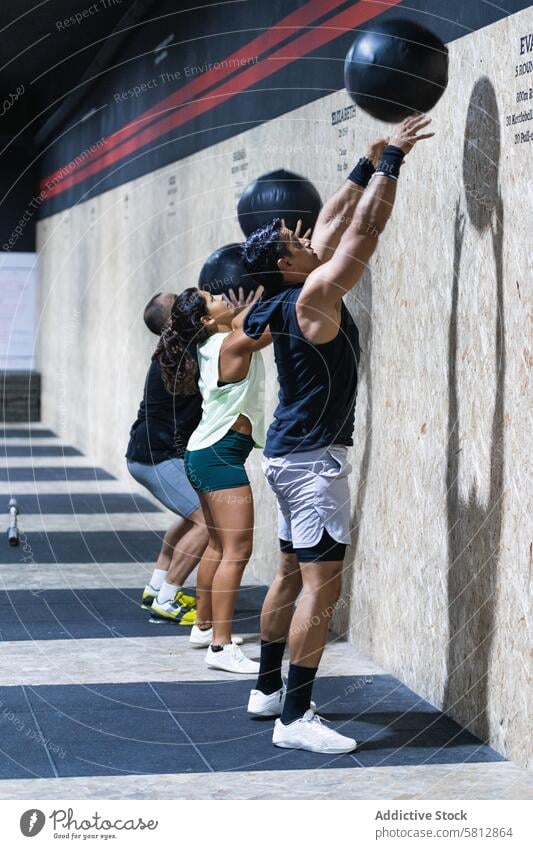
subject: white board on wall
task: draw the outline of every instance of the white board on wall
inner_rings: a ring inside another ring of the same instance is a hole
[[[34,366],[36,275],[36,253],[18,253],[0,252],[0,370],[31,370]]]

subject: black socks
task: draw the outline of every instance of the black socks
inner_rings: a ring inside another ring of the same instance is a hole
[[[285,703],[281,717],[281,722],[285,725],[289,724],[303,716],[310,706],[312,689],[317,669],[290,664],[289,669],[287,692]]]
[[[269,642],[261,639],[260,668],[256,685],[256,689],[267,695],[274,693],[282,687],[281,665],[286,642]]]
[[[317,668],[310,668],[290,663],[289,670],[286,699],[281,718],[282,723],[286,725],[302,717],[310,707],[312,687],[317,673]],[[281,689],[282,685],[281,667],[283,655],[285,648],[285,642],[269,642],[262,639],[261,645],[260,667],[256,688],[267,696]]]

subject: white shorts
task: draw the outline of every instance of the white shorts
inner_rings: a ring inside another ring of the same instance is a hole
[[[280,539],[292,542],[293,548],[308,548],[318,544],[325,528],[334,541],[348,545],[351,541],[351,515],[348,476],[352,469],[347,457],[347,446],[333,445],[305,452],[296,452],[286,456],[270,458],[263,457],[263,470],[267,481],[276,496],[278,509],[278,534]]]

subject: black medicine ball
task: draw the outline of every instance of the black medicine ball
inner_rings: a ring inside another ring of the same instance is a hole
[[[239,222],[246,237],[260,227],[277,217],[284,218],[288,228],[294,230],[299,218],[303,223],[302,234],[310,227],[314,227],[322,205],[320,196],[312,183],[302,176],[283,170],[278,170],[259,177],[245,188],[239,200],[237,209]]]
[[[245,296],[256,290],[259,284],[245,269],[241,260],[241,243],[232,243],[216,250],[210,254],[203,266],[199,276],[198,287],[213,294],[226,294],[233,288],[237,297],[239,287],[243,288]]]
[[[429,30],[414,21],[406,19],[390,19],[372,25],[373,31],[361,32],[355,40],[346,57],[344,69],[345,88],[356,104],[373,117],[384,122],[398,123],[410,114],[428,111],[433,108],[442,95],[448,83],[448,50],[441,40]]]

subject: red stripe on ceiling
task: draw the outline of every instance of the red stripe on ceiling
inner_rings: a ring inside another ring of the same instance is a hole
[[[221,82],[240,68],[228,67],[208,71],[185,85],[141,114],[108,137],[100,148],[89,156],[76,170],[81,170],[94,160],[99,158],[120,143],[126,140],[139,131],[143,125],[159,117],[165,112],[175,108],[211,87]],[[296,35],[301,27],[309,24],[341,5],[346,0],[313,0],[290,14],[227,57],[218,61],[230,64],[261,55],[292,35]],[[62,168],[40,181],[43,189],[51,181],[61,180]]]
[[[106,168],[181,125],[219,105],[304,56],[335,39],[348,30],[352,29],[382,13],[385,9],[399,4],[402,0],[388,0],[378,3],[373,0],[362,0],[358,4],[327,20],[324,24],[301,35],[284,47],[273,53],[261,63],[244,69],[233,79],[220,86],[204,98],[186,104],[177,112],[155,122],[128,140],[116,146],[110,151],[66,178],[49,190],[43,189],[47,199],[60,193]]]

